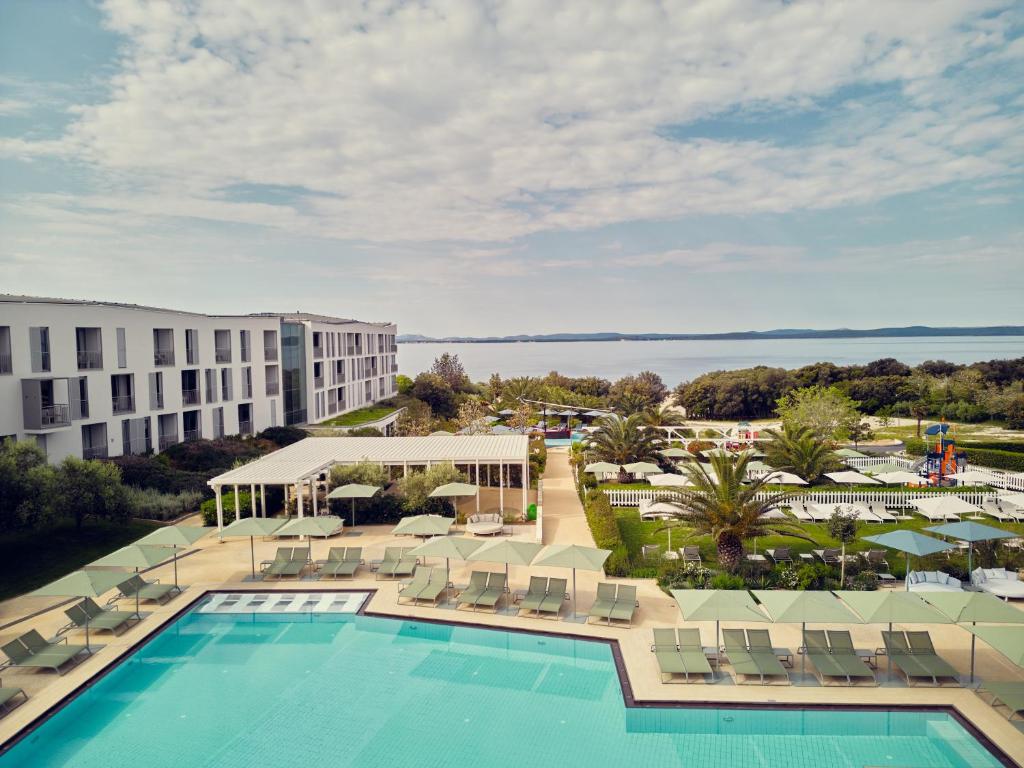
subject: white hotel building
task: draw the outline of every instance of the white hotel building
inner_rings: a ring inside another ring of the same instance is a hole
[[[312,424],[393,396],[396,392],[396,326],[301,313],[215,316],[113,303],[0,295],[0,438],[34,439],[54,462],[68,456],[97,458],[159,451],[175,442],[237,434],[252,435],[270,426]]]

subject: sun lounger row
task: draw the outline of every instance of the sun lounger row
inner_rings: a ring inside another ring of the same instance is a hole
[[[791,513],[799,520],[803,522],[821,523],[826,522],[832,517],[838,505],[844,510],[852,509],[858,521],[869,523],[894,523],[899,519],[887,510],[884,505],[873,503],[858,503],[837,505],[824,503],[812,504],[801,502],[794,502],[790,508]]]
[[[690,682],[690,675],[702,676],[714,674],[701,643],[699,630],[694,628],[679,628],[675,630],[669,628],[653,629],[654,642],[652,646],[661,674],[663,683],[671,682],[673,675],[684,675],[684,682]]]
[[[76,666],[82,659],[82,655],[88,655],[92,652],[84,645],[75,645],[67,643],[65,638],[59,641],[48,642],[35,629],[30,631],[0,647],[9,660],[3,666],[17,668],[51,669],[63,675],[62,668],[66,665]]]
[[[411,580],[400,587],[398,595],[398,603],[404,598],[410,600],[415,604],[422,600],[435,603],[443,592],[449,587],[446,570],[438,568],[423,566],[417,566]]]
[[[309,564],[309,547],[278,547],[274,560],[266,560],[261,563],[261,571],[264,578],[271,576],[281,578],[288,576],[294,576],[297,580]]]
[[[394,578],[413,575],[419,559],[409,554],[413,547],[386,547],[383,559],[372,564],[376,566],[376,578],[389,577]]]
[[[87,629],[94,632],[103,631],[109,631],[116,635],[120,634],[142,619],[137,612],[102,608],[90,598],[86,598],[80,603],[72,606],[64,611],[72,622],[60,630],[59,634],[63,634],[73,629]]]
[[[589,612],[588,620],[592,618],[603,619],[610,625],[612,620],[625,621],[631,626],[634,613],[639,606],[636,587],[629,585],[617,585],[609,583],[599,583],[597,587],[597,597]]]
[[[182,591],[177,585],[160,584],[159,580],[147,581],[139,575],[135,574],[117,586],[119,591],[115,599],[138,599],[142,601],[152,600],[162,604],[166,603]]]
[[[563,603],[570,598],[567,591],[567,580],[563,578],[550,578],[535,576],[530,579],[529,587],[526,594],[519,604],[520,611],[531,611],[538,617],[543,614],[559,616]]]
[[[895,667],[905,676],[908,685],[912,685],[914,680],[931,680],[933,685],[940,685],[940,679],[958,679],[957,671],[936,653],[928,631],[882,631],[882,637],[886,652]]]
[[[741,676],[745,678],[758,677],[762,685],[767,677],[783,677],[788,683],[788,672],[779,659],[771,643],[769,631],[758,629],[723,629],[724,651],[737,677],[737,682]]]
[[[804,634],[805,652],[811,662],[822,685],[826,684],[825,678],[836,678],[845,679],[847,685],[853,685],[856,681],[865,680],[876,683],[875,674],[855,650],[850,632],[844,631],[806,630]]]
[[[318,573],[320,578],[330,577],[335,578],[343,576],[353,578],[359,567],[364,564],[361,547],[331,547],[326,560],[317,561]]]
[[[507,581],[505,573],[501,572],[472,571],[469,585],[459,593],[456,603],[456,608],[462,605],[468,605],[475,611],[480,607],[489,607],[496,612],[498,600],[507,592]]]

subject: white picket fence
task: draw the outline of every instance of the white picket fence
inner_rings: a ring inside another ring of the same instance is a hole
[[[985,483],[991,486],[1011,491],[1024,491],[1024,473],[1016,473],[972,464],[968,468],[991,475],[991,482]],[[911,470],[918,459],[899,456],[873,456],[860,458],[854,457],[843,460],[846,465],[857,470],[869,469],[873,467],[888,464],[897,465],[907,470]]]
[[[852,457],[843,460],[850,467],[858,470],[871,467],[892,464],[900,467],[904,469],[910,469],[914,462],[913,459],[900,456],[871,456],[867,457]]]
[[[910,500],[920,498],[935,496],[935,492],[906,490],[892,491],[880,491],[870,490],[858,491],[837,489],[833,490],[808,492],[800,497],[804,502],[818,504],[848,504],[857,502],[882,503],[889,507],[898,508],[910,507]],[[663,488],[649,489],[616,489],[604,490],[612,506],[623,506],[638,507],[643,500],[672,499],[672,493]],[[950,491],[948,493],[962,498],[969,503],[979,506],[986,500],[993,500],[996,496],[995,492],[972,491]],[[770,492],[759,494],[759,498],[767,498],[771,496]]]

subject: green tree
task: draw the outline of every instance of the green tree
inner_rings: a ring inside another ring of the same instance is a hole
[[[620,379],[611,385],[608,396],[613,408],[627,415],[647,411],[655,408],[661,404],[668,394],[668,390],[659,375],[650,371],[644,371],[635,376],[627,376]]]
[[[429,494],[438,487],[453,482],[467,482],[468,478],[456,469],[453,464],[437,464],[422,472],[414,472],[398,480],[397,485],[402,497],[402,507],[408,512],[443,511],[449,502],[442,499],[430,499]]]
[[[12,530],[38,528],[50,522],[57,511],[54,504],[56,484],[56,472],[48,462],[44,451],[33,442],[7,439],[0,444],[0,530]]]
[[[853,441],[855,448],[859,447],[859,442],[863,440],[870,440],[874,438],[874,433],[869,423],[865,421],[860,422],[856,422],[849,427],[848,434],[848,438]]]
[[[768,535],[789,536],[811,541],[800,532],[795,523],[776,520],[766,520],[762,515],[781,506],[800,493],[791,491],[768,492],[764,477],[747,481],[746,472],[750,456],[742,455],[735,459],[729,455],[712,457],[710,473],[701,463],[693,462],[683,467],[682,471],[692,485],[692,489],[673,488],[665,490],[672,496],[672,502],[680,507],[687,522],[693,529],[691,536],[708,535],[715,541],[719,566],[727,571],[735,571],[743,560],[743,541]]]
[[[454,416],[456,409],[456,399],[454,390],[444,378],[435,373],[421,373],[415,379],[412,391],[412,396],[428,404],[434,415],[446,419]]]
[[[413,387],[413,380],[409,377],[403,374],[398,374],[396,377],[396,384],[398,393],[402,395],[410,395]]]
[[[912,417],[916,419],[916,437],[921,438],[921,430],[922,420],[928,416],[931,410],[929,404],[924,400],[918,400],[910,404],[909,408],[909,412]]]
[[[845,589],[845,575],[846,555],[845,551],[846,545],[853,542],[856,537],[857,512],[851,507],[836,506],[826,525],[828,531],[831,536],[840,542],[841,548],[840,585]]]
[[[422,400],[413,399],[405,407],[396,420],[396,431],[399,436],[428,436],[433,430],[433,421],[430,407]]]
[[[529,404],[520,402],[514,407],[514,412],[507,420],[507,425],[511,428],[525,433],[532,422],[534,414],[533,409]]]
[[[1024,396],[1018,396],[1011,402],[1007,408],[1006,416],[1007,428],[1011,429],[1020,430],[1024,429]]]
[[[330,472],[330,489],[345,485],[354,483],[375,486],[383,488],[389,484],[388,470],[377,463],[366,461],[362,461],[356,464],[346,465],[335,465]]]
[[[841,464],[830,445],[820,440],[809,427],[797,426],[791,423],[785,423],[782,430],[766,429],[766,434],[772,440],[765,442],[766,462],[774,468],[794,473],[811,483],[817,482],[825,473],[839,468]]]
[[[622,465],[639,461],[657,461],[658,437],[654,430],[644,428],[643,415],[634,414],[627,417],[612,415],[599,420],[595,432],[590,436],[588,448],[599,460],[614,463],[620,466],[620,481],[625,482],[627,478],[625,472],[621,469]]]
[[[489,434],[491,430],[490,425],[487,420],[487,410],[479,398],[470,397],[458,406],[457,422],[461,430],[465,430],[466,434],[475,435]]]
[[[130,512],[126,493],[117,466],[107,462],[82,460],[74,457],[68,457],[60,464],[57,474],[57,506],[62,515],[74,519],[76,528],[80,529],[86,518],[104,519],[122,522],[127,521]]]
[[[445,381],[453,391],[464,391],[469,386],[469,379],[457,355],[444,353],[433,361],[430,372]]]
[[[650,426],[678,426],[684,424],[685,420],[683,416],[675,407],[668,405],[662,405],[662,406],[646,410],[643,415],[645,423]]]
[[[776,411],[785,423],[809,428],[817,438],[824,440],[832,440],[847,434],[851,425],[859,418],[856,403],[837,387],[833,386],[825,387],[816,385],[795,390],[785,395],[778,400]]]

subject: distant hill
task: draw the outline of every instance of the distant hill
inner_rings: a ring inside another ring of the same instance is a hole
[[[436,338],[415,334],[398,335],[398,343],[488,343],[555,342],[629,341],[666,340],[726,340],[783,339],[858,338],[899,338],[961,336],[1024,336],[1024,326],[946,327],[911,326],[905,327],[866,329],[779,329],[764,331],[744,331],[720,333],[689,334],[669,333],[626,333],[608,332],[586,333],[557,333],[553,334],[474,337],[463,336]]]

